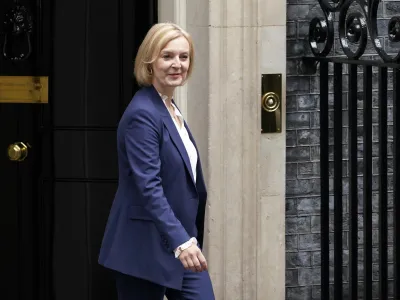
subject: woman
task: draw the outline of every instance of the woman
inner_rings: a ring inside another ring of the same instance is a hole
[[[201,251],[203,238],[205,203],[207,195],[197,148],[189,129],[173,100],[173,95],[175,88],[184,84],[192,72],[194,54],[193,43],[189,34],[175,24],[161,23],[153,26],[148,32],[137,53],[134,72],[138,83],[143,86],[135,95],[125,111],[119,124],[117,136],[119,165],[119,186],[111,210],[106,228],[99,259],[100,264],[114,271],[119,300],[162,300],[165,294],[170,300],[185,299],[214,299],[212,286],[207,269],[207,263]]]

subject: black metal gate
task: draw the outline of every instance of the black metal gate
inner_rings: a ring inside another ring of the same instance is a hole
[[[378,9],[382,5],[380,0],[332,0],[318,0],[325,18],[314,18],[311,22],[309,30],[309,43],[314,56],[302,58],[305,70],[316,72],[319,68],[320,82],[320,157],[321,179],[321,299],[400,299],[400,136],[396,133],[400,132],[400,51],[394,55],[387,54],[385,44],[378,36]],[[394,16],[388,21],[387,32],[387,42],[393,44],[400,42],[400,17]],[[334,27],[337,21],[340,45],[345,55],[333,57],[329,56],[335,41]],[[343,245],[348,242],[348,280],[344,280],[343,269]],[[378,53],[373,57],[362,57],[369,41]],[[343,93],[343,89],[347,89],[348,116],[342,113],[346,100]],[[343,186],[348,184],[348,206],[344,204]],[[329,196],[333,196],[333,214],[330,214]],[[348,230],[344,236],[344,217],[348,218]],[[333,92],[333,107],[329,106],[329,93]],[[387,101],[393,98],[392,115]],[[393,253],[389,253],[387,245],[393,245]],[[373,127],[373,119],[378,120],[377,125]],[[377,203],[376,214],[372,206]],[[372,227],[377,222],[377,231]],[[393,215],[393,225],[389,219]],[[333,122],[329,124],[333,114]],[[373,97],[375,91],[378,97]],[[333,276],[329,275],[333,269]]]

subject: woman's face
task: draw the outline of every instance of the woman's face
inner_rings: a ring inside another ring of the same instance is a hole
[[[153,84],[158,91],[162,93],[169,94],[178,86],[182,85],[186,78],[190,63],[189,53],[190,49],[189,43],[185,37],[182,36],[170,41],[163,49],[152,65],[153,75]]]

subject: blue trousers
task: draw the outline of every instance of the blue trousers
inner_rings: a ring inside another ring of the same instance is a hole
[[[165,295],[170,300],[215,300],[211,280],[207,271],[197,273],[190,271],[186,271],[183,279],[182,290],[177,290],[165,287],[146,280],[116,272],[115,273],[116,284],[118,295],[118,300],[163,300]]]

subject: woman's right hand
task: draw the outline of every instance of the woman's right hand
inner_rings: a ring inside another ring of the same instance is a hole
[[[183,250],[179,256],[179,258],[181,262],[186,270],[190,270],[194,272],[201,272],[207,270],[207,262],[199,247],[195,244],[192,244],[191,246],[184,250]]]

